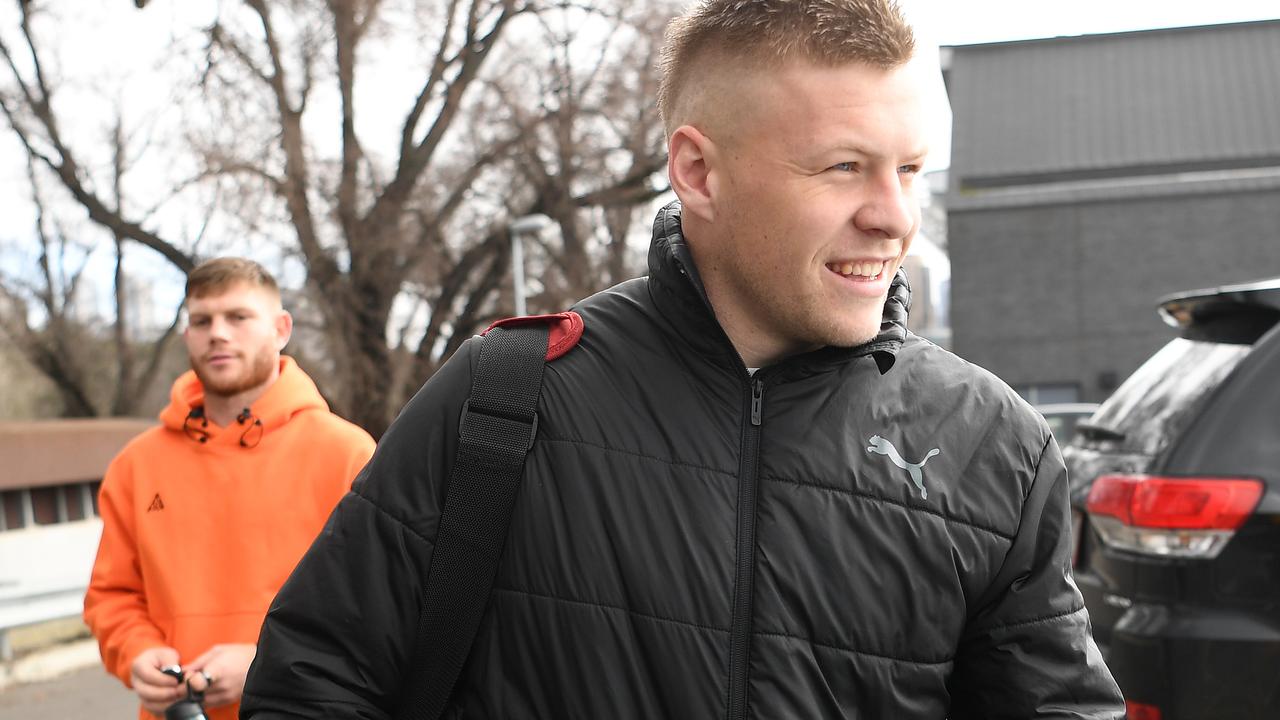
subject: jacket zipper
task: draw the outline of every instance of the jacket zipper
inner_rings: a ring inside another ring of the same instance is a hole
[[[742,442],[742,462],[740,474],[738,510],[737,561],[730,642],[730,660],[728,720],[744,720],[747,712],[747,687],[751,633],[757,481],[764,383],[758,372],[748,385],[749,422],[744,427]]]

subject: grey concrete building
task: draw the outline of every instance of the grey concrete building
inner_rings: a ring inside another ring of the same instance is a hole
[[[1280,20],[943,48],[944,75],[954,115],[952,159],[947,197],[953,350],[997,374],[1034,401],[1100,400],[1173,334],[1155,315],[1155,298],[1167,293],[1280,275]]]

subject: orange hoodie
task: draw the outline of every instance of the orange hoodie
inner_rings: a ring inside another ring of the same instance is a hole
[[[312,381],[289,357],[282,357],[279,377],[249,409],[253,418],[222,428],[200,420],[204,390],[191,370],[174,383],[170,403],[160,414],[161,424],[132,440],[109,465],[98,497],[103,531],[85,602],[84,619],[97,638],[105,667],[129,686],[131,661],[142,651],[157,646],[174,646],[185,664],[218,643],[256,643],[267,607],[374,449],[374,441],[363,430],[331,413]],[[211,720],[236,718],[237,705],[208,710]]]

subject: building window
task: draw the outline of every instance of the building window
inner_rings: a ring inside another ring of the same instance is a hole
[[[1080,388],[1078,383],[1045,383],[1037,384],[1016,385],[1012,388],[1032,405],[1041,405],[1057,403],[1069,403],[1080,402]]]
[[[98,516],[97,507],[97,491],[101,481],[89,481],[61,485],[11,490],[0,492],[0,531],[15,530],[33,525],[49,525],[84,520]]]
[[[52,487],[29,488],[34,521],[38,525],[48,525],[57,523],[61,521],[61,515],[59,511],[59,501],[60,495],[58,486]]]
[[[23,528],[28,524],[27,493],[26,489],[19,489],[0,492],[0,504],[4,505],[0,516],[0,530],[15,530]]]
[[[65,485],[60,488],[64,509],[64,517],[66,521],[76,521],[85,519],[86,515],[86,510],[83,501],[82,484]]]

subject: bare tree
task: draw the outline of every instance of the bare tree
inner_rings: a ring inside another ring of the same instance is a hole
[[[72,235],[46,212],[34,167],[29,162],[28,169],[36,215],[34,233],[38,241],[37,273],[26,277],[8,272],[0,274],[0,334],[7,338],[12,348],[51,381],[61,402],[62,416],[87,417],[102,415],[138,415],[166,357],[171,353],[178,318],[157,338],[145,340],[125,331],[130,305],[127,295],[123,253],[117,243],[113,274],[114,322],[102,322],[81,296],[83,275],[95,248],[72,239]]]
[[[637,208],[668,190],[665,181],[654,181],[667,160],[655,101],[657,57],[662,31],[671,10],[658,3],[629,11],[627,2],[540,17],[544,40],[530,49],[545,56],[542,62],[534,60],[527,64],[539,70],[535,77],[519,78],[537,86],[544,112],[535,133],[527,134],[519,147],[518,166],[533,196],[530,208],[556,220],[560,244],[547,252],[553,272],[544,273],[544,291],[539,300],[551,308],[560,306],[603,284],[612,284],[627,277],[626,239],[634,227]],[[587,43],[580,28],[594,24],[601,30]],[[514,89],[508,89],[503,96],[515,97]]]
[[[176,58],[198,68],[197,93],[186,98],[186,147],[197,167],[183,186],[217,187],[224,232],[237,232],[254,245],[274,247],[305,274],[303,302],[315,321],[303,320],[324,363],[321,387],[336,409],[378,435],[411,388],[419,384],[478,327],[511,309],[503,292],[510,262],[507,228],[511,218],[539,211],[555,218],[560,240],[544,247],[547,272],[535,307],[552,308],[626,274],[625,238],[634,222],[634,209],[663,190],[651,178],[665,163],[652,102],[652,63],[662,12],[624,13],[625,2],[537,5],[537,0],[243,0],[219,4],[216,16],[200,30],[199,55],[175,51]],[[121,249],[131,242],[152,249],[185,273],[198,261],[194,234],[160,229],[123,203],[119,186],[94,182],[63,135],[39,33],[32,31],[44,4],[18,0],[22,53],[0,41],[0,52],[10,77],[0,104],[20,142]],[[390,96],[371,100],[362,83],[389,74],[412,83],[398,110]],[[592,53],[576,46],[565,24],[587,16],[602,30]],[[518,89],[509,82],[521,64],[538,81]],[[399,112],[394,130],[373,133],[390,112]],[[120,324],[117,341],[129,334]]]

